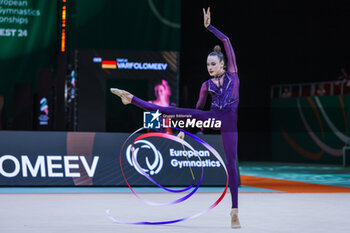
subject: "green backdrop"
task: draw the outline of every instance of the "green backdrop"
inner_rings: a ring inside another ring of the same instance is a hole
[[[28,82],[33,84],[33,91],[37,91],[38,77],[40,69],[45,68],[54,68],[57,31],[57,2],[45,0],[27,0],[25,1],[1,1],[0,4],[0,86],[0,95],[5,96],[5,110],[8,115],[12,115],[13,84],[17,82]]]
[[[180,40],[181,0],[87,0],[67,0],[67,17],[68,21],[67,50],[80,49],[97,49],[159,51],[180,51]],[[12,115],[13,84],[17,82],[30,82],[33,86],[33,91],[37,92],[39,70],[43,68],[55,68],[55,60],[57,45],[57,33],[58,11],[57,6],[60,1],[54,0],[19,0],[15,1],[0,1],[0,8],[0,95],[5,96],[5,109],[7,117]]]
[[[271,99],[271,132],[272,154],[273,160],[277,161],[296,162],[329,163],[338,164],[342,164],[342,149],[346,143],[350,143],[349,125],[350,123],[350,96],[323,96],[319,97],[283,98]]]

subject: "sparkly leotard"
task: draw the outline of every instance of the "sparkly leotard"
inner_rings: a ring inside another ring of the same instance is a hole
[[[227,59],[227,70],[223,75],[223,82],[222,86],[218,86],[210,79],[204,82],[201,87],[199,99],[195,109],[171,107],[161,107],[142,100],[134,96],[131,103],[148,111],[154,111],[159,110],[162,114],[171,115],[190,115],[198,120],[206,120],[210,118],[214,118],[221,121],[222,124],[220,128],[225,152],[226,158],[226,165],[228,170],[230,191],[232,198],[232,208],[238,208],[238,174],[236,165],[238,136],[237,131],[237,112],[239,100],[239,80],[237,70],[235,55],[228,37],[223,34],[211,25],[206,28],[223,42]],[[212,99],[211,108],[208,112],[203,110],[208,94],[210,94]]]

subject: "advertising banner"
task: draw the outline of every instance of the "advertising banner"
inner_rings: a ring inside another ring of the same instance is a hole
[[[122,165],[124,175],[130,185],[139,186],[153,186],[154,184],[147,180],[135,165],[135,158],[142,169],[153,179],[165,186],[187,186],[192,184],[196,185],[200,180],[203,168],[203,180],[202,185],[215,186],[225,185],[226,177],[223,167],[215,157],[207,149],[191,138],[186,137],[186,141],[193,147],[194,151],[178,143],[163,138],[151,137],[134,142],[134,159],[131,152],[132,144],[138,134],[125,141],[129,137],[130,133],[105,133],[83,132],[38,132],[0,131],[0,186],[126,186],[120,164]],[[224,158],[223,146],[220,135],[201,135],[200,137],[214,148]]]

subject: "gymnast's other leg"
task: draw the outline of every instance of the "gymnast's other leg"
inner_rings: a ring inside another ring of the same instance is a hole
[[[238,217],[238,183],[239,179],[238,174],[236,163],[237,153],[237,142],[238,136],[237,132],[227,131],[222,130],[221,132],[226,158],[226,163],[229,179],[229,186],[232,200],[231,223],[231,227],[234,228],[240,228],[241,226]]]

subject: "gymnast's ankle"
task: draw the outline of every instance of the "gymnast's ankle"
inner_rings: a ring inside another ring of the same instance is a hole
[[[231,215],[231,228],[235,229],[240,228],[241,228],[240,222],[238,216],[238,208],[232,208],[230,215]]]

